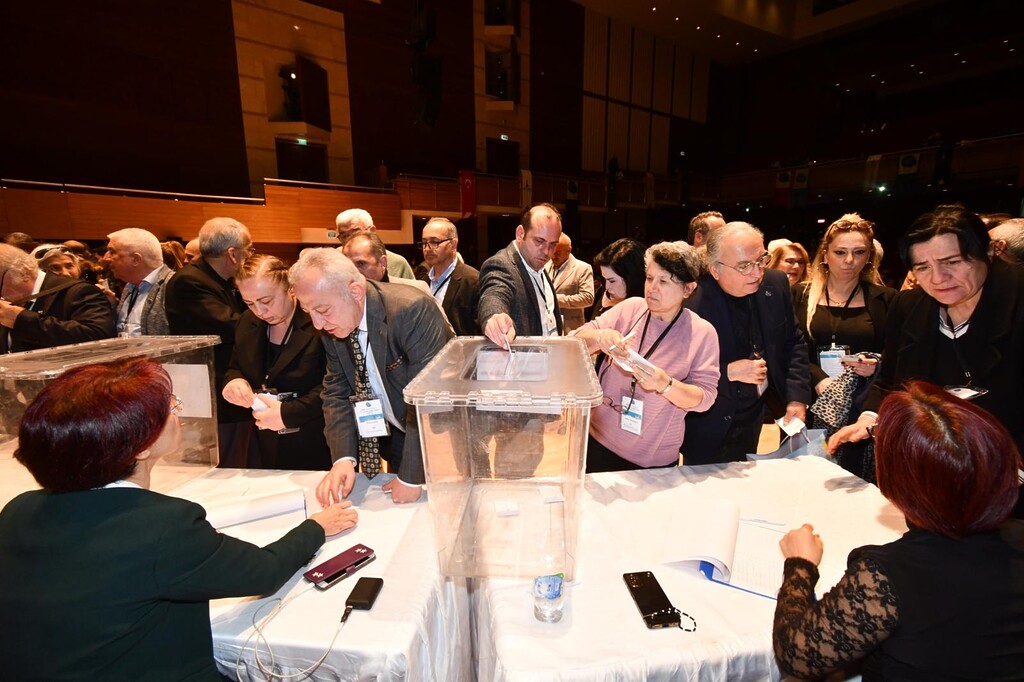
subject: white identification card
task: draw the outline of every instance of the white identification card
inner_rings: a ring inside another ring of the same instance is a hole
[[[381,401],[377,399],[360,401],[354,404],[355,415],[360,436],[366,438],[387,436],[389,432],[382,408]]]
[[[620,427],[624,430],[635,435],[641,435],[643,411],[643,402],[635,398],[631,398],[627,395],[622,396]]]
[[[966,400],[972,400],[977,397],[984,395],[988,392],[986,389],[978,387],[962,386],[953,386],[952,385],[943,387],[947,392],[956,397]]]
[[[842,375],[845,368],[842,362],[843,358],[849,354],[849,347],[842,345],[837,346],[833,345],[832,347],[819,350],[819,366],[830,378],[835,379]]]

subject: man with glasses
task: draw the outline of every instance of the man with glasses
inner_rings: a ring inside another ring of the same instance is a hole
[[[108,338],[114,336],[114,319],[113,312],[106,298],[97,287],[84,281],[42,271],[37,266],[37,259],[16,247],[0,243],[0,352],[6,353],[45,348]]]
[[[164,306],[172,335],[218,335],[222,342],[214,347],[215,385],[222,387],[233,350],[235,327],[246,307],[239,296],[233,279],[242,262],[254,252],[249,229],[233,218],[219,217],[207,221],[199,231],[200,258],[186,265],[167,281]],[[251,414],[249,410],[228,403],[218,391],[217,397],[220,467],[245,467]]]
[[[446,218],[436,217],[429,220],[422,230],[422,241],[418,244],[423,252],[424,262],[430,267],[426,277],[432,294],[441,306],[457,336],[474,336],[482,334],[476,318],[479,295],[479,271],[463,262],[458,256],[458,236],[456,226]]]
[[[762,233],[749,223],[733,222],[711,232],[707,241],[708,271],[700,277],[697,292],[684,304],[714,326],[718,332],[721,368],[717,400],[709,411],[688,414],[682,451],[685,465],[740,461],[756,450],[766,408],[774,418],[784,417],[785,424],[795,417],[806,421],[806,406],[811,400],[807,350],[797,327],[788,279],[783,272],[765,269],[771,257],[765,249]]]
[[[343,244],[354,234],[361,232],[368,233],[375,233],[376,229],[371,214],[365,210],[358,208],[350,208],[336,215],[336,228],[338,240]],[[387,271],[391,276],[414,280],[415,275],[408,261],[403,256],[386,249],[387,263]]]

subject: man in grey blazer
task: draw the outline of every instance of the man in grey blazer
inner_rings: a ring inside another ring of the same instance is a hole
[[[518,335],[531,336],[562,335],[561,315],[553,284],[544,270],[561,236],[561,218],[556,208],[549,204],[539,204],[527,210],[516,232],[515,240],[483,263],[480,273],[478,320],[485,336],[495,344],[506,348]]]
[[[374,398],[378,400],[390,434],[379,439],[380,453],[399,477],[385,486],[396,503],[417,501],[425,477],[416,415],[404,403],[403,389],[453,336],[433,298],[409,286],[368,281],[349,259],[335,249],[320,248],[304,250],[288,276],[302,309],[308,312],[315,327],[327,333],[322,337],[328,364],[323,393],[325,432],[334,464],[317,488],[317,497],[325,506],[348,495],[354,485],[360,437],[355,401],[357,378],[355,350],[352,343],[357,342]]]
[[[140,228],[127,228],[108,234],[108,247],[103,259],[113,276],[127,284],[117,305],[117,331],[119,336],[168,335],[170,331],[165,309],[165,284],[174,272],[163,263],[161,246],[157,237],[148,231]]]
[[[548,274],[554,285],[558,304],[563,316],[563,327],[566,334],[583,325],[585,321],[585,313],[593,304],[595,295],[593,273],[591,265],[573,257],[571,239],[563,232],[553,253],[548,269]]]

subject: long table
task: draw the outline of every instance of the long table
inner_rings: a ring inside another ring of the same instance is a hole
[[[360,542],[374,549],[377,558],[354,575],[323,591],[312,588],[298,573],[274,595],[262,598],[216,600],[210,603],[215,659],[223,675],[253,682],[268,678],[255,662],[253,615],[258,611],[261,618],[271,612],[278,599],[294,599],[262,630],[273,651],[273,664],[265,642],[260,642],[260,656],[265,668],[284,675],[297,673],[319,659],[333,638],[347,597],[359,576],[383,577],[384,586],[371,611],[354,611],[322,664],[312,675],[293,679],[457,682],[472,678],[467,590],[464,581],[445,579],[438,573],[427,504],[396,505],[380,488],[391,476],[382,474],[370,481],[360,475],[349,498],[360,511],[358,527],[327,540],[314,563],[335,555]],[[172,494],[202,503],[231,497],[254,496],[294,488],[305,490],[309,512],[320,508],[312,495],[324,472],[296,472],[216,469],[176,489]],[[262,545],[271,542],[306,518],[302,511],[298,511],[223,529],[224,533]]]
[[[839,580],[845,568],[847,553],[857,546],[894,541],[907,530],[903,517],[875,488],[828,461],[812,456],[798,459],[589,475],[586,482],[580,533],[578,581],[568,587],[565,614],[560,622],[551,624],[535,620],[528,581],[485,579],[474,596],[478,630],[478,678],[485,681],[706,680],[776,680],[781,678],[772,652],[771,634],[775,600],[711,582],[692,570],[661,562],[673,514],[701,515],[711,499],[733,500],[740,504],[741,518],[778,528],[778,534],[809,521],[822,538],[825,546],[819,594]],[[679,629],[647,630],[623,582],[622,573],[652,570],[674,605],[697,620],[697,632],[688,633]]]

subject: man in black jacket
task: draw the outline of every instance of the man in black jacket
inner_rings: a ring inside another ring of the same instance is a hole
[[[0,243],[0,352],[17,352],[103,339],[115,336],[115,322],[113,310],[106,298],[96,286],[83,281],[44,272],[38,269],[35,258],[15,247]]]
[[[235,287],[233,278],[243,260],[252,253],[252,239],[247,228],[235,219],[219,217],[206,221],[199,233],[200,258],[183,267],[166,284],[165,309],[172,335],[218,335],[222,342],[214,347],[215,386],[223,386],[233,349],[235,328],[245,308]],[[252,418],[248,410],[229,404],[216,390],[219,433],[220,467],[245,466],[248,428],[238,428],[238,424],[248,425]]]

